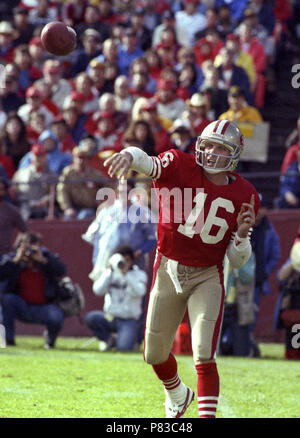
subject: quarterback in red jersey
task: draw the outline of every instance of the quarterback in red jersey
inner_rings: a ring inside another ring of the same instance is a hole
[[[243,149],[243,137],[238,127],[232,122],[225,120],[219,120],[209,124],[198,137],[194,156],[172,149],[161,154],[157,157],[150,157],[143,151],[134,147],[129,147],[105,161],[110,176],[117,176],[123,180],[131,168],[152,177],[160,201],[160,211],[158,227],[158,244],[146,323],[144,355],[145,361],[150,364],[163,384],[166,395],[165,409],[167,418],[180,418],[194,398],[194,392],[182,382],[177,372],[177,362],[171,350],[176,331],[187,309],[191,328],[193,356],[197,373],[197,389],[199,418],[215,418],[219,393],[219,377],[215,359],[216,348],[222,320],[224,301],[224,275],[223,268],[225,255],[233,267],[240,268],[251,256],[250,235],[259,206],[259,197],[254,187],[237,173],[233,172],[238,162]]]

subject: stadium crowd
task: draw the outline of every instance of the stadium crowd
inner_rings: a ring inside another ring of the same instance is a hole
[[[261,111],[264,107],[267,91],[273,89],[275,77],[274,70],[279,45],[287,39],[300,40],[297,29],[299,13],[297,3],[286,0],[158,0],[71,0],[60,1],[44,0],[13,0],[0,6],[0,63],[2,67],[0,90],[0,174],[5,185],[7,201],[20,210],[17,227],[25,232],[27,219],[48,218],[50,209],[55,217],[65,220],[72,219],[95,218],[99,210],[96,194],[99,188],[113,185],[103,164],[104,160],[127,146],[137,146],[152,156],[172,148],[193,154],[197,137],[210,122],[217,119],[225,119],[237,122],[259,123],[263,121]],[[299,127],[287,139],[287,154],[282,165],[282,175],[289,169],[294,174],[282,178],[279,198],[276,203],[277,208],[299,208],[300,190],[299,176],[300,146]],[[70,55],[56,58],[43,48],[40,36],[44,24],[60,19],[77,31],[77,47]],[[248,163],[240,163],[238,170],[252,170]],[[132,173],[133,179],[142,175]]]

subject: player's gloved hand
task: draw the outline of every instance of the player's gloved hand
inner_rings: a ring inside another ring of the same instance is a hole
[[[240,238],[246,238],[251,227],[253,227],[255,223],[255,210],[254,212],[255,198],[253,194],[252,194],[251,198],[250,203],[243,203],[237,218],[237,223],[238,227],[237,234]]]
[[[126,179],[127,177],[128,172],[130,168],[133,158],[131,154],[125,151],[122,151],[122,153],[116,153],[116,154],[104,161],[104,167],[108,167],[108,173],[110,177],[116,177],[121,180],[121,181]]]

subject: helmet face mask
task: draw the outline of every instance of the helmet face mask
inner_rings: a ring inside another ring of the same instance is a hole
[[[204,168],[206,172],[214,174],[220,172],[233,171],[237,165],[243,149],[243,136],[237,126],[232,122],[225,120],[219,120],[209,124],[203,131],[199,137],[198,137],[195,149],[196,159],[197,164]],[[229,151],[229,154],[216,153],[206,150],[211,145],[220,145],[224,148]],[[209,156],[210,163],[207,162]]]

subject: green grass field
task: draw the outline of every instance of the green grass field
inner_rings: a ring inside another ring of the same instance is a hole
[[[161,384],[153,372],[151,367],[143,362],[142,353],[99,353],[97,341],[88,344],[85,338],[58,338],[56,350],[44,350],[42,337],[20,337],[16,338],[17,346],[0,349],[0,418],[164,418],[164,395]],[[219,357],[218,364],[221,383],[221,392],[217,418],[298,418],[300,414],[299,406],[300,396],[300,369],[298,361],[288,361],[283,358],[283,346],[276,344],[260,344],[262,357],[258,359]],[[183,381],[196,391],[196,376],[191,356],[177,356],[179,373]],[[195,400],[186,413],[185,418],[197,418],[197,404]]]

